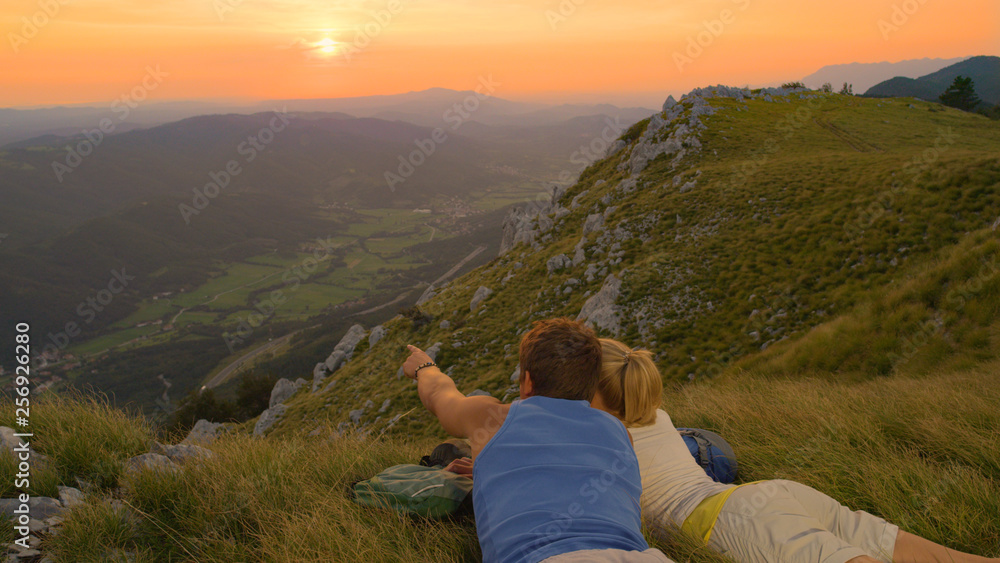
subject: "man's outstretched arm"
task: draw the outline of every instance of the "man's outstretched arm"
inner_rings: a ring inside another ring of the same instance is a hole
[[[497,398],[485,396],[467,397],[459,392],[453,380],[434,366],[424,367],[414,376],[418,367],[432,361],[429,356],[417,347],[409,345],[410,354],[403,366],[404,374],[408,377],[417,379],[419,396],[424,406],[437,417],[446,432],[455,437],[472,439],[474,444],[481,441],[483,445],[502,424],[503,416],[500,412],[503,406]]]

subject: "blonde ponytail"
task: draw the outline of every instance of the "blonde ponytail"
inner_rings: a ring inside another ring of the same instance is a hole
[[[598,389],[606,406],[628,427],[646,426],[655,422],[657,409],[661,404],[663,388],[662,379],[650,352],[646,350],[633,350],[621,342],[610,339],[601,339],[602,351],[602,366]]]

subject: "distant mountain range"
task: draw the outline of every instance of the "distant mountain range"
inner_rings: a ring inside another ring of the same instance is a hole
[[[972,77],[976,91],[983,102],[990,104],[1000,104],[1000,57],[992,56],[976,56],[918,78],[896,77],[877,84],[866,91],[863,95],[871,97],[912,97],[929,101],[938,101],[939,96],[951,85],[957,76]]]
[[[285,130],[274,133],[264,150],[252,149],[247,141],[269,127],[275,113],[214,115],[195,117],[151,128],[106,136],[91,153],[78,161],[68,152],[67,145],[88,153],[92,144],[84,135],[65,137],[51,135],[15,142],[0,150],[0,194],[5,204],[0,210],[0,223],[12,237],[5,246],[21,241],[39,241],[76,224],[152,198],[167,197],[176,199],[173,214],[178,221],[177,202],[193,198],[192,189],[207,184],[210,172],[218,172],[234,159],[251,173],[236,177],[225,193],[249,192],[319,203],[341,202],[364,206],[417,205],[436,195],[450,196],[515,180],[556,180],[564,169],[580,172],[571,161],[574,151],[600,137],[608,122],[617,123],[613,138],[634,122],[617,114],[574,117],[560,122],[534,126],[500,127],[468,122],[456,128],[440,122],[448,138],[432,148],[434,153],[393,191],[386,185],[385,172],[398,173],[401,157],[418,150],[414,140],[430,140],[434,129],[399,121],[354,117],[341,113],[288,113],[293,117]]]
[[[78,134],[84,129],[95,129],[103,118],[111,119],[117,134],[140,128],[146,128],[201,115],[236,113],[246,115],[277,110],[304,112],[343,113],[347,117],[371,117],[392,121],[403,121],[428,127],[445,126],[445,112],[466,101],[468,120],[490,125],[507,126],[531,126],[557,123],[578,117],[610,115],[634,122],[646,117],[655,110],[644,108],[621,108],[608,104],[567,104],[557,105],[517,102],[495,97],[482,98],[472,91],[458,91],[434,87],[428,90],[391,95],[325,99],[304,99],[272,100],[249,104],[218,102],[177,102],[140,104],[134,108],[99,106],[93,104],[32,109],[0,109],[0,148],[13,143],[46,135],[69,136]]]
[[[929,58],[906,60],[893,63],[889,62],[869,63],[857,63],[839,64],[826,66],[801,80],[808,88],[819,89],[824,83],[829,83],[838,91],[845,82],[853,85],[854,91],[860,93],[885,80],[892,77],[907,77],[916,78],[939,70],[967,59],[969,57],[961,57],[951,59]]]

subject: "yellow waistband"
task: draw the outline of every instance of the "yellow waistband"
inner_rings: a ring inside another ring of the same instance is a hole
[[[681,526],[682,531],[700,539],[707,545],[721,510],[731,494],[740,487],[754,483],[746,483],[731,488],[706,498],[699,504],[685,520]]]

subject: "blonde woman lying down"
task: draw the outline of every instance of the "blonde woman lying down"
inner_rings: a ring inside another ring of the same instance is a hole
[[[828,496],[800,483],[783,480],[771,480],[737,486],[717,483],[707,476],[691,455],[667,413],[661,409],[662,379],[650,353],[644,350],[635,351],[616,340],[602,339],[602,369],[593,406],[618,417],[630,431],[639,463],[643,490],[641,498],[643,521],[653,529],[667,530],[680,528],[706,541],[712,549],[740,562],[862,563],[871,561],[918,563],[1000,562],[955,551],[903,531],[882,519],[861,511],[852,511]]]

